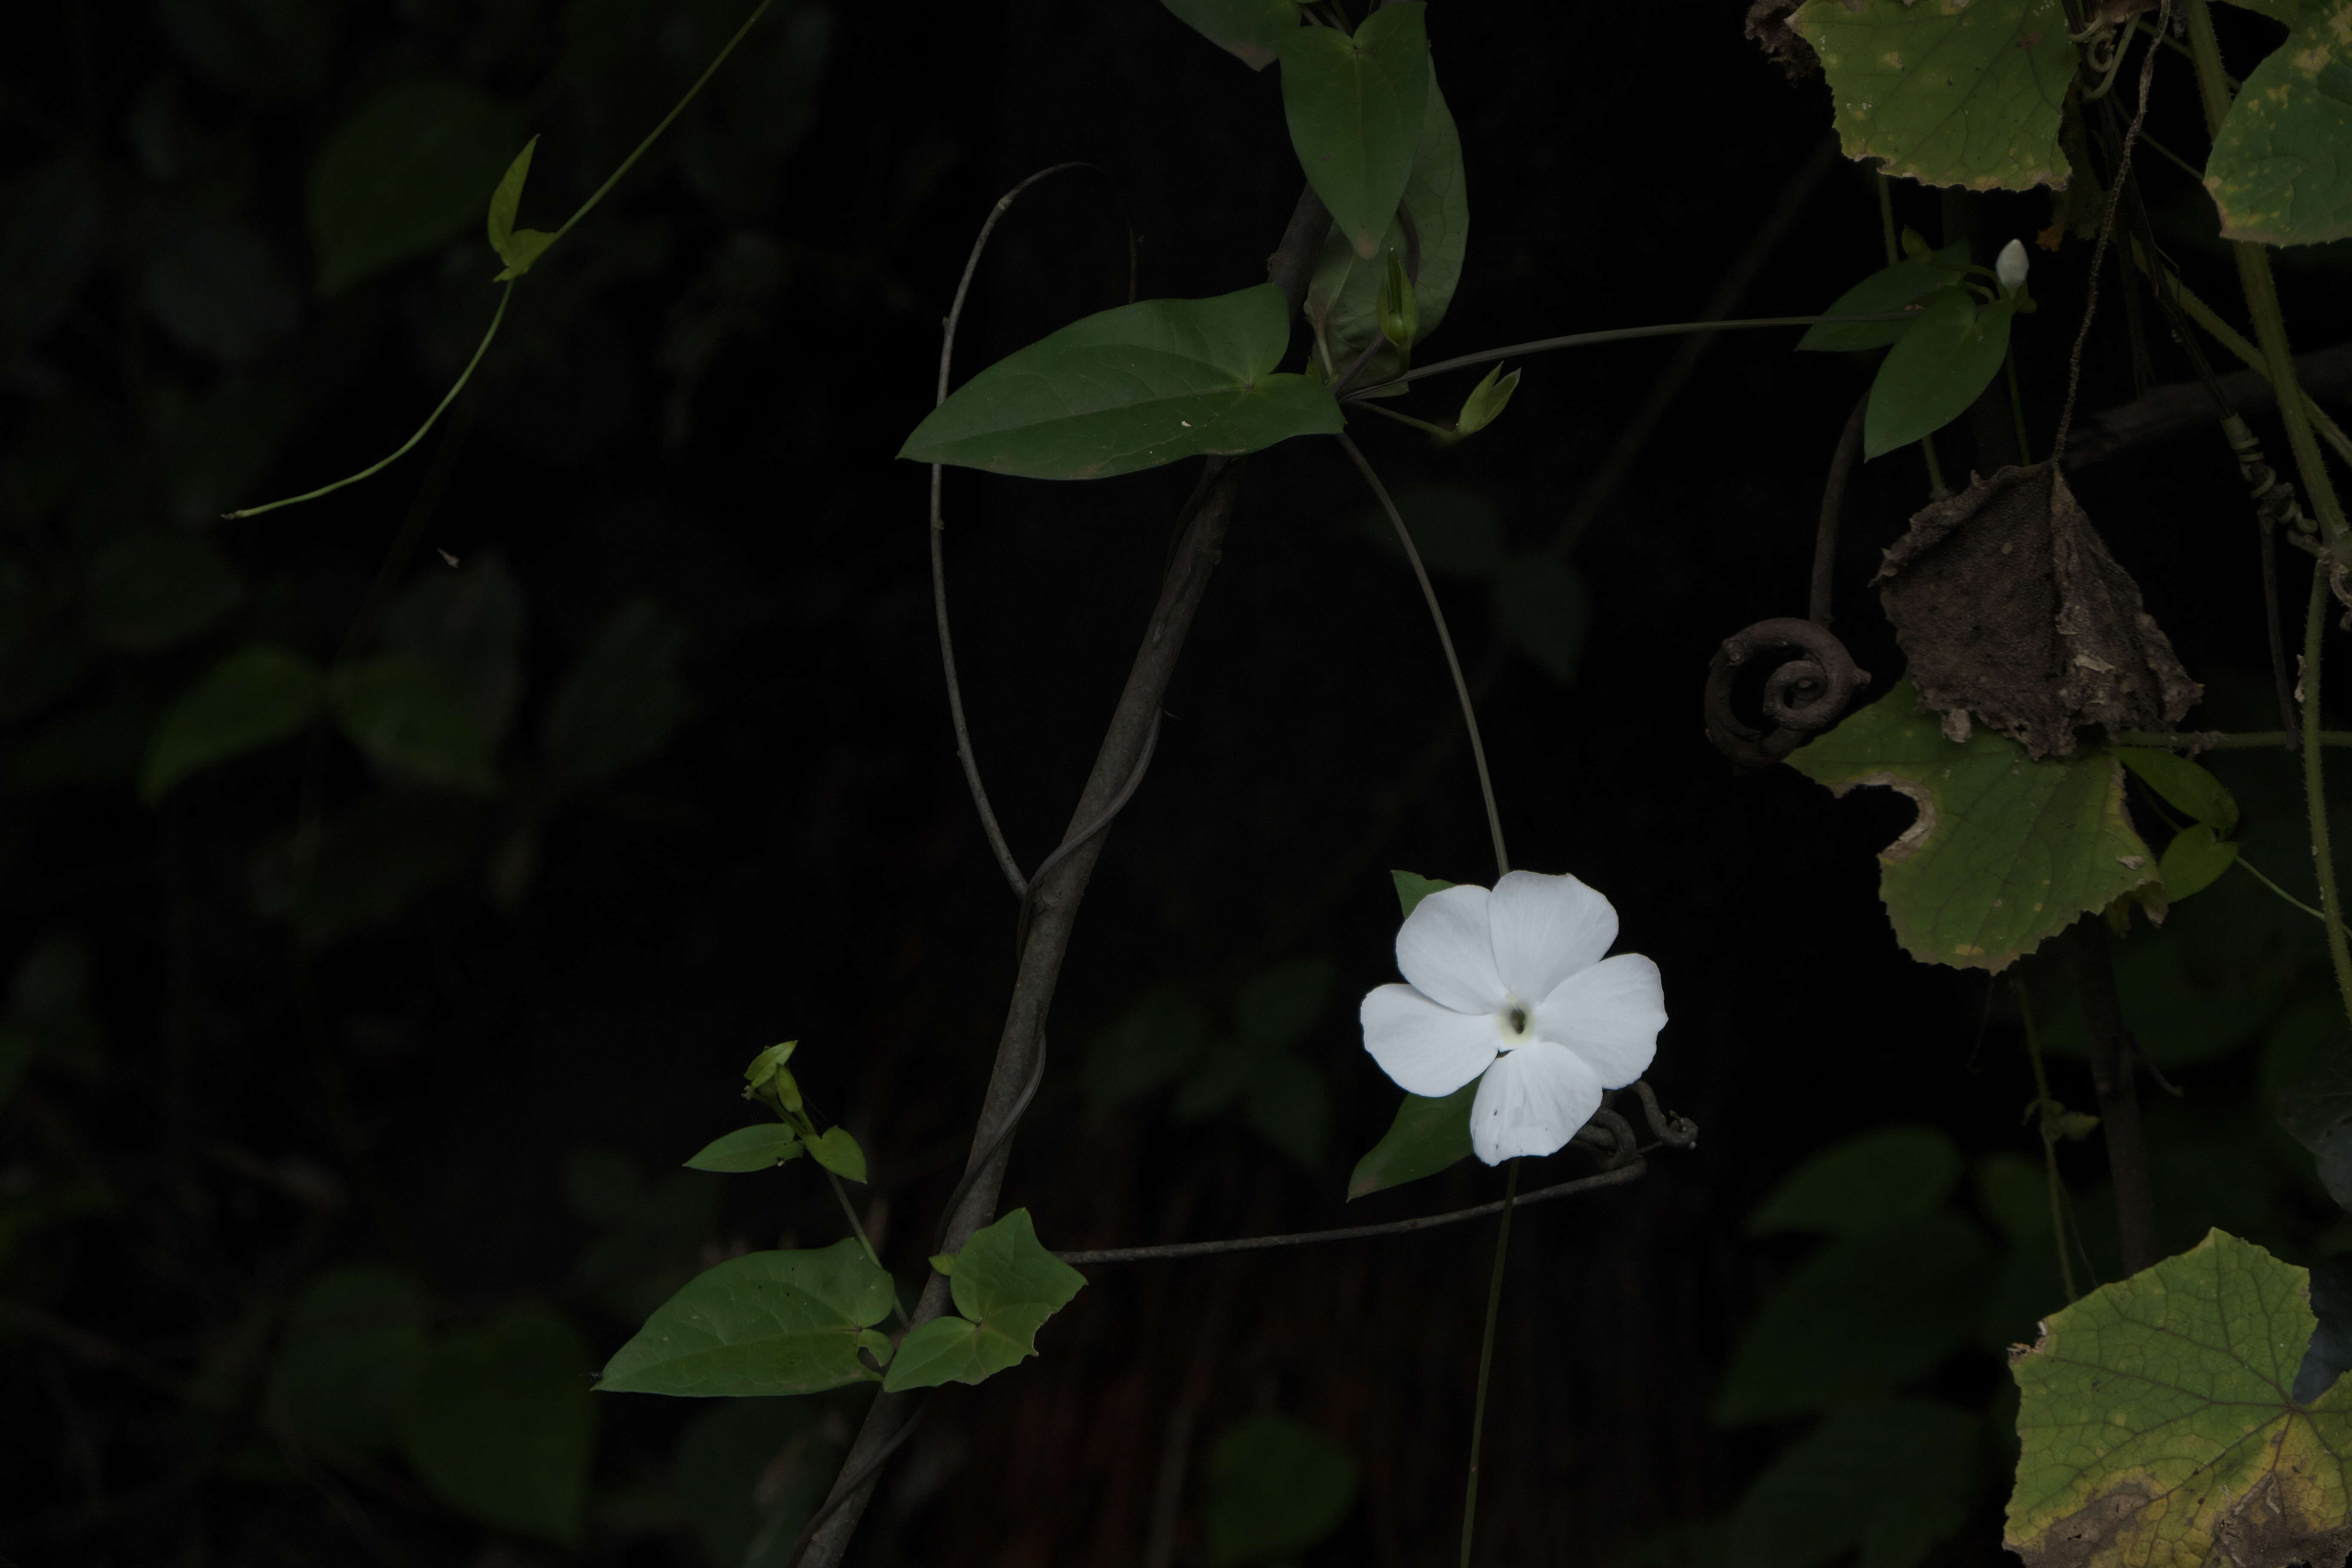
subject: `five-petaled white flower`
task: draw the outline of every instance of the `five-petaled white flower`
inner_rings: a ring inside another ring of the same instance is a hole
[[[1638,953],[1603,958],[1618,935],[1617,912],[1604,897],[1572,876],[1510,872],[1492,889],[1459,885],[1427,895],[1404,921],[1397,940],[1398,964],[1410,984],[1385,984],[1368,994],[1360,1010],[1367,1051],[1409,1093],[1432,1098],[1450,1095],[1483,1074],[1470,1115],[1473,1149],[1489,1165],[1515,1156],[1549,1154],[1563,1146],[1599,1108],[1602,1091],[1634,1082],[1651,1063],[1666,1016],[1657,964]]]

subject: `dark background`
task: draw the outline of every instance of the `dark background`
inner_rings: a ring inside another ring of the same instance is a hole
[[[911,1281],[961,1162],[1013,972],[1013,919],[951,751],[925,571],[924,471],[891,458],[930,401],[940,321],[974,230],[997,195],[1034,168],[1068,158],[1119,181],[1148,296],[1223,293],[1257,281],[1299,186],[1276,82],[1219,53],[1149,0],[944,5],[782,1],[695,109],[517,290],[472,392],[413,455],[362,487],[245,521],[221,512],[373,462],[415,427],[488,319],[479,202],[364,277],[320,288],[310,185],[355,112],[401,83],[429,79],[479,96],[488,185],[526,136],[541,135],[523,221],[551,228],[678,95],[740,20],[719,0],[245,0],[44,7],[12,19],[0,191],[0,939],[15,978],[0,1057],[0,1552],[28,1564],[779,1563],[864,1393],[734,1405],[596,1400],[593,1489],[576,1546],[482,1518],[380,1431],[334,1429],[342,1394],[304,1385],[320,1282],[400,1274],[413,1295],[402,1332],[457,1346],[537,1323],[575,1384],[696,1268],[745,1247],[826,1246],[841,1217],[804,1165],[738,1178],[675,1168],[730,1127],[742,1063],[779,1038],[826,1118],[859,1137],[872,1162],[867,1219]],[[1808,1154],[1889,1122],[1943,1129],[1970,1160],[2038,1158],[2012,990],[1911,963],[1876,901],[1873,854],[1908,819],[1891,796],[1840,802],[1787,768],[1744,775],[1706,746],[1698,694],[1725,636],[1770,615],[1801,614],[1822,473],[1868,363],[1794,353],[1788,331],[1723,335],[1692,362],[1673,340],[1530,361],[1508,415],[1451,452],[1381,420],[1358,432],[1428,531],[1465,661],[1488,674],[1483,718],[1516,864],[1574,871],[1664,969],[1672,1018],[1650,1078],[1704,1131],[1630,1187],[1527,1211],[1512,1237],[1482,1504],[1481,1562],[1769,1561],[1791,1568],[1849,1552],[1723,1525],[1820,1408],[1909,1392],[1988,1416],[1970,1512],[1933,1549],[1996,1556],[2004,1462],[2000,1349],[2061,1300],[2039,1239],[1976,1178],[1942,1209],[1978,1237],[2000,1289],[1880,1384],[1727,1427],[1712,1417],[1726,1365],[1779,1284],[1824,1245],[1745,1219]],[[1157,758],[1087,898],[1051,1024],[1055,1071],[1021,1136],[1006,1205],[1062,1248],[1306,1229],[1483,1202],[1500,1177],[1475,1165],[1345,1205],[1346,1178],[1398,1095],[1360,1052],[1352,1000],[1392,974],[1390,868],[1490,879],[1486,830],[1452,696],[1410,573],[1368,526],[1368,497],[1333,447],[1298,442],[1252,459],[1234,528],[1169,700]],[[1276,1411],[1323,1431],[1359,1468],[1360,1499],[1307,1561],[1423,1563],[1453,1552],[1492,1230],[1095,1271],[1038,1360],[977,1390],[950,1389],[886,1482],[860,1546],[866,1563],[1204,1563],[1205,1456],[1234,1421]],[[1461,125],[1473,211],[1469,260],[1429,356],[1591,327],[1815,310],[1883,263],[1875,187],[1850,164],[1822,165],[1829,105],[1818,78],[1792,85],[1739,35],[1739,6],[1468,5],[1430,14],[1435,59]],[[1156,591],[1188,468],[1080,487],[948,475],[950,583],[978,754],[1016,853],[1033,866],[1058,840]],[[2234,878],[2119,945],[2134,1026],[2183,1093],[2147,1089],[2168,1250],[2221,1223],[2305,1263],[2352,1238],[2262,1107],[2296,1052],[2337,1028],[2315,922]],[[497,782],[434,788],[373,765],[328,724],[205,771],[143,803],[136,789],[157,718],[225,655],[257,641],[328,664],[399,650],[458,582],[520,607],[473,671]],[[2078,489],[2210,695],[2199,728],[2276,722],[2250,513],[2218,436],[2197,431],[2078,475]],[[958,364],[965,374],[1077,315],[1119,302],[1125,270],[1118,200],[1105,182],[1066,174],[1007,218],[977,281]],[[1900,671],[1864,590],[1877,552],[1926,498],[1915,449],[1868,464],[1846,515],[1839,627],[1883,689]],[[1252,983],[1328,974],[1278,1087],[1220,1080],[1214,1046],[1181,1056],[1188,1008],[1218,1040],[1245,1027]],[[2033,439],[2046,444],[2090,246],[2033,251],[2039,310],[2017,335]],[[2293,763],[2241,754],[2220,765],[2247,809],[2250,858],[2311,897]],[[2228,261],[2193,186],[2159,161],[2149,197],[2187,276],[2238,317]],[[2053,221],[2048,195],[1895,203],[1933,242],[1972,229],[1980,258]],[[1571,561],[1580,591],[1550,599],[1540,637],[1497,629],[1500,553]],[[2300,348],[2352,334],[2328,252],[2290,253],[2284,277]],[[2110,291],[2085,358],[2085,405],[2137,392],[2128,314]],[[1832,1346],[1897,1339],[1922,1288],[1866,1275]],[[2048,995],[2055,1092],[2090,1103],[2061,976],[2024,966]],[[2103,1277],[2114,1276],[2096,1141],[2064,1155]],[[2190,83],[2176,58],[2151,129],[2197,156]],[[1678,388],[1653,429],[1628,426],[1664,374]],[[2230,34],[2242,70],[2273,42],[2263,24]],[[1966,422],[1940,439],[1956,478],[1976,451]],[[2150,323],[2147,370],[2187,374]],[[1538,1163],[1530,1184],[1586,1168],[1575,1154]]]

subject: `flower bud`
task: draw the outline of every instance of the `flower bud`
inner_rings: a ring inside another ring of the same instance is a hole
[[[1418,335],[1418,307],[1414,288],[1400,254],[1393,250],[1387,253],[1386,272],[1378,293],[1376,309],[1383,335],[1400,353],[1409,353]]]
[[[2021,241],[2012,237],[1999,254],[1995,267],[1996,276],[2004,296],[2015,295],[2024,287],[2029,268],[2029,258]]]
[[[756,1057],[746,1070],[745,1099],[771,1100],[785,1110],[798,1113],[803,1108],[803,1100],[795,1079],[783,1066],[796,1047],[797,1041],[787,1041],[768,1048]]]
[[[1521,371],[1514,370],[1504,375],[1498,364],[1472,390],[1455,423],[1455,436],[1461,437],[1474,434],[1488,426],[1504,411],[1519,384]]]

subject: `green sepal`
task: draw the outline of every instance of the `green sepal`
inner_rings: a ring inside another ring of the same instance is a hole
[[[766,1049],[755,1057],[746,1070],[744,1098],[772,1100],[787,1112],[799,1113],[804,1105],[796,1080],[784,1066],[797,1047],[797,1040],[783,1042]]]
[[[1456,437],[1465,437],[1486,428],[1497,418],[1507,405],[1521,379],[1521,370],[1514,369],[1505,374],[1498,364],[1487,374],[1467,396],[1455,424]]]
[[[1394,347],[1407,355],[1418,338],[1419,312],[1414,285],[1406,269],[1403,257],[1394,249],[1386,253],[1386,266],[1376,300],[1376,310],[1383,336]]]

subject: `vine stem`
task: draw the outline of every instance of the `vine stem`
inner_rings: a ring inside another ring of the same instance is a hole
[[[315,500],[371,478],[415,448],[467,386],[502,322],[516,279],[505,279],[498,306],[488,327],[459,378],[412,437],[393,453],[364,469],[311,491],[261,505],[223,513],[224,519],[242,519]],[[642,157],[693,100],[773,2],[761,0],[698,79],[610,176],[549,237],[533,265],[590,213]]]
[[[2043,1152],[2053,1239],[2067,1301],[2071,1305],[2079,1299],[2065,1233],[2063,1183],[2057,1164],[2055,1138],[2050,1126],[2049,1109],[2053,1102],[2030,997],[2021,981],[2016,985],[2024,1037],[2037,1093],[2036,1108]]]
[[[2352,544],[2338,494],[2325,464],[2298,381],[2274,279],[2267,253],[2260,244],[2237,239],[2231,242],[2246,300],[2297,469],[2326,536],[2326,552],[2316,564],[2305,626],[2302,678],[2297,689],[2302,706],[2303,768],[2309,832],[2331,961],[2348,1019],[2352,1017],[2352,944],[2347,944],[2327,816],[2320,730],[2320,679],[2329,573],[2352,555]],[[2192,58],[2210,133],[2218,133],[2231,102],[2208,0],[2187,0]]]
[[[1454,370],[1556,350],[1664,336],[1821,324],[1852,324],[1914,321],[1920,314],[1916,308],[1895,311],[1842,315],[1814,315],[1734,320],[1708,320],[1595,331],[1538,340],[1479,352],[1414,368],[1389,381],[1351,391],[1343,401],[1353,401],[1398,385]]]
[[[1353,440],[1343,430],[1335,437],[1374,493],[1391,522],[1414,572],[1441,644],[1469,738],[1496,858],[1498,877],[1508,873],[1510,867],[1491,776],[1475,708],[1446,621],[1430,578],[1408,529],[1388,489]]]
[[[1329,1230],[1227,1240],[1164,1244],[1125,1248],[1065,1251],[1054,1255],[1063,1261],[1075,1266],[1175,1260],[1412,1233],[1466,1222],[1505,1211],[1507,1206],[1522,1206],[1627,1184],[1644,1174],[1647,1162],[1638,1157],[1624,1165],[1516,1197],[1508,1205],[1499,1200],[1467,1208],[1398,1221]]]
[[[1519,1173],[1519,1160],[1508,1162],[1506,1190],[1486,1313],[1477,1376],[1459,1561],[1461,1568],[1471,1568],[1485,1417],[1512,1219]]]
[[[994,1215],[1013,1142],[1007,1132],[1034,1077],[1045,1026],[1083,898],[1107,836],[1096,833],[1049,871],[1031,880],[1031,919],[972,1141],[964,1183],[946,1224],[941,1251],[956,1251]],[[1181,516],[1156,604],[1071,820],[1074,832],[1096,823],[1134,774],[1222,548],[1243,470],[1242,460],[1212,457]],[[812,1520],[792,1557],[798,1568],[835,1568],[844,1560],[888,1454],[913,1426],[918,1396],[885,1392],[870,1404],[822,1510]],[[1297,312],[1330,218],[1310,188],[1303,191],[1268,265],[1268,277],[1283,292],[1288,312]],[[948,1280],[933,1272],[911,1316],[918,1326],[939,1318],[949,1307]]]
[[[511,280],[502,286],[497,307],[486,331],[459,377],[412,436],[391,454],[360,471],[310,491],[253,507],[223,512],[224,520],[236,520],[261,515],[283,508],[319,499],[378,474],[415,447],[465,390],[483,359],[504,318],[514,288]]]

